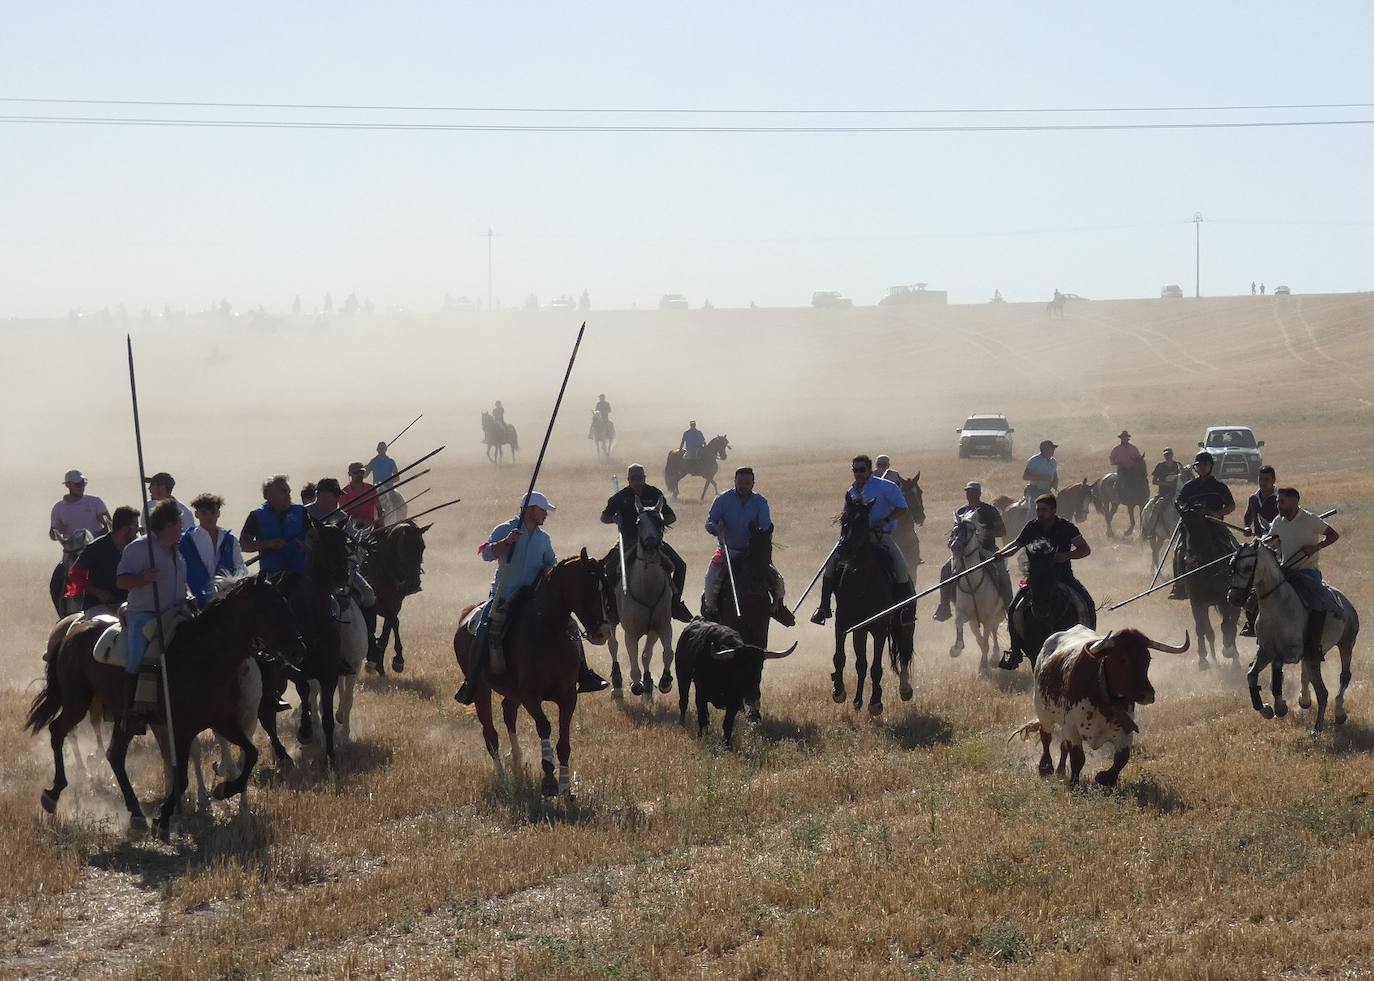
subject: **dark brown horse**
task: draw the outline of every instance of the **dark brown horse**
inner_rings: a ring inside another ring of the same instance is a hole
[[[313,733],[310,686],[318,683],[320,710],[326,765],[332,767],[335,762],[334,732],[335,728],[334,701],[340,677],[350,669],[343,660],[333,594],[345,590],[351,582],[349,543],[346,531],[335,524],[313,525],[308,533],[308,557],[306,573],[283,580],[283,588],[307,646],[307,652],[295,681],[301,707],[298,737],[303,742],[310,741]]]
[[[669,453],[665,464],[664,479],[675,501],[679,498],[679,483],[685,476],[700,476],[704,481],[700,499],[704,500],[708,486],[715,492],[720,492],[715,480],[719,462],[726,459],[730,444],[727,435],[718,435],[710,440],[699,452],[695,460],[687,461],[684,450],[676,450]]]
[[[374,670],[384,674],[384,658],[388,641],[394,637],[393,671],[404,672],[403,647],[399,627],[399,613],[405,597],[420,592],[425,545],[424,534],[432,525],[418,526],[412,521],[401,521],[369,536],[367,556],[362,567],[362,573],[376,594],[376,607],[367,611],[370,636],[376,636],[376,619],[380,613],[382,621],[382,633],[369,657]]]
[[[869,527],[868,516],[873,504],[846,497],[845,510],[841,518],[841,539],[837,553],[839,564],[835,587],[835,647],[832,676],[833,700],[840,704],[847,698],[844,681],[845,637],[849,628],[890,607],[899,597]],[[871,675],[872,687],[869,708],[870,715],[880,716],[883,711],[881,683],[883,650],[890,642],[892,667],[899,672],[901,700],[909,701],[915,693],[910,683],[910,664],[914,651],[914,623],[902,622],[902,612],[897,612],[852,633],[857,683],[853,706],[857,711],[863,704],[865,677],[868,670],[867,641],[872,638],[874,650]]]
[[[717,622],[738,632],[746,644],[763,650],[767,648],[774,598],[770,590],[773,528],[760,529],[750,524],[748,548],[733,567],[736,588],[741,609],[737,610],[727,582],[723,585],[717,605]],[[760,697],[755,696],[747,699],[749,722],[756,723],[761,721]]]
[[[215,785],[214,796],[222,800],[243,792],[258,757],[250,733],[259,705],[257,668],[253,655],[259,648],[271,651],[292,663],[299,663],[305,651],[290,610],[275,585],[261,574],[241,581],[176,632],[166,656],[176,767],[155,826],[165,834],[172,813],[188,785],[188,759],[193,739],[209,728],[243,751],[242,767],[235,779]],[[45,686],[31,704],[24,726],[33,733],[47,725],[54,757],[54,782],[40,797],[43,808],[52,814],[67,783],[62,748],[66,735],[83,719],[93,699],[99,698],[116,724],[106,755],[129,811],[131,829],[144,830],[147,823],[126,771],[126,756],[132,737],[122,722],[126,673],[122,667],[98,662],[91,656],[97,640],[110,623],[104,619],[66,620],[57,625],[50,637]],[[160,743],[165,741],[165,720],[154,728]]]
[[[487,751],[500,766],[498,735],[493,722],[491,693],[502,695],[502,713],[510,742],[513,769],[520,770],[523,766],[515,727],[519,709],[523,706],[534,721],[541,743],[542,793],[549,797],[571,792],[570,732],[577,701],[577,681],[583,657],[581,636],[599,646],[607,642],[610,630],[605,611],[605,578],[603,564],[583,550],[577,558],[563,560],[540,577],[528,599],[511,611],[503,643],[507,668],[506,674],[491,679],[485,672],[474,680],[475,704]],[[453,643],[458,666],[466,678],[471,674],[476,639],[468,622],[480,615],[480,604],[464,607]],[[542,703],[551,701],[558,706],[557,772],[555,776],[551,724]],[[579,630],[572,617],[582,622],[585,633]]]
[[[907,503],[907,511],[898,519],[894,536],[899,548],[902,552],[914,580],[917,568],[921,563],[920,543],[917,529],[923,526],[926,516],[922,489],[919,484],[920,471],[912,478],[898,478],[897,482]]]

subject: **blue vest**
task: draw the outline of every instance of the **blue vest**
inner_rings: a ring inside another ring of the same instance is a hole
[[[236,540],[232,532],[225,532],[216,560],[216,568],[206,569],[201,555],[193,540],[193,532],[188,530],[182,537],[178,547],[186,563],[188,587],[196,600],[197,606],[203,608],[208,601],[214,575],[231,570],[232,565],[233,547]]]
[[[279,516],[269,505],[264,504],[253,513],[257,516],[258,540],[275,539],[286,539],[287,545],[280,550],[259,552],[261,568],[270,573],[289,572],[302,573],[306,572],[306,561],[301,541],[306,525],[306,511],[302,505],[292,504],[284,515]]]

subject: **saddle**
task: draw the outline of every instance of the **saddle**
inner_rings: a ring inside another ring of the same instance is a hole
[[[94,646],[92,656],[99,663],[124,668],[127,662],[128,642],[124,626],[116,616],[100,615],[91,619],[108,624]],[[194,614],[185,606],[180,605],[162,613],[162,628],[167,644],[171,645],[179,625],[194,618]],[[148,642],[142,665],[160,665],[163,651],[158,642],[158,621],[148,621],[144,628],[144,635]]]
[[[1289,574],[1285,577],[1308,612],[1324,612],[1329,616],[1339,619],[1344,619],[1344,607],[1341,601],[1341,594],[1327,582],[1316,583],[1306,576]]]
[[[534,595],[535,587],[527,586],[517,591],[506,603],[508,609],[506,623],[511,626],[520,613],[522,607]],[[481,613],[487,604],[483,603],[475,606],[464,623],[471,636],[477,637],[481,618]]]

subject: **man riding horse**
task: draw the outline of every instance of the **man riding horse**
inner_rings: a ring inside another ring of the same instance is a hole
[[[636,541],[631,534],[638,519],[638,512],[658,506],[661,501],[663,524],[665,529],[675,524],[677,516],[659,488],[647,484],[645,468],[639,464],[632,464],[626,469],[627,485],[609,498],[600,516],[601,524],[616,524],[620,535],[618,544],[606,560],[608,587],[612,592],[618,587],[621,567],[616,552],[622,544],[626,547],[625,562],[627,566],[633,559],[636,551]],[[693,617],[682,601],[686,581],[687,565],[678,553],[664,539],[658,547],[670,573],[673,591],[672,608],[673,618],[689,623]]]
[[[63,482],[68,492],[51,508],[49,538],[64,544],[64,558],[55,566],[50,581],[50,592],[55,610],[59,616],[71,610],[64,610],[63,602],[69,570],[83,547],[80,540],[84,540],[86,545],[109,530],[110,518],[107,507],[100,498],[86,493],[87,481],[80,469],[66,471]]]
[[[1279,542],[1281,564],[1289,583],[1297,593],[1308,613],[1303,639],[1303,658],[1320,661],[1323,655],[1322,635],[1328,613],[1341,614],[1342,608],[1331,590],[1326,587],[1318,564],[1317,553],[1337,541],[1341,535],[1321,518],[1300,506],[1300,493],[1296,488],[1286,487],[1277,492],[1278,514],[1269,529],[1269,536]]]
[[[1234,499],[1229,488],[1212,474],[1214,461],[1210,453],[1204,450],[1195,455],[1193,468],[1197,476],[1187,482],[1179,492],[1174,506],[1181,512],[1197,509],[1219,520],[1236,509]],[[1184,574],[1184,557],[1186,551],[1196,551],[1201,543],[1191,540],[1186,523],[1180,532],[1180,540],[1174,554],[1173,567],[1175,578]],[[1189,598],[1186,586],[1182,583],[1175,583],[1169,595],[1170,599],[1185,600]],[[1220,525],[1216,525],[1218,537],[1225,535],[1225,529]]]
[[[1046,541],[1054,550],[1053,560],[1056,580],[1076,595],[1081,606],[1088,611],[1095,611],[1095,603],[1085,587],[1074,575],[1072,565],[1073,559],[1083,559],[1091,555],[1091,549],[1076,526],[1057,514],[1057,499],[1052,493],[1039,495],[1035,502],[1036,517],[1027,523],[1015,539],[1000,551],[999,555],[1006,556],[1037,541]],[[1008,621],[1011,644],[1001,667],[1015,669],[1028,652],[1032,658],[1038,656],[1039,650],[1023,650],[1023,642],[1014,625],[1019,612],[1029,601],[1029,587],[1021,587],[1008,610]]]
[[[751,528],[767,529],[773,526],[767,499],[754,492],[755,476],[752,467],[740,467],[735,472],[735,487],[718,495],[712,503],[704,529],[718,540],[719,547],[708,566],[704,587],[702,617],[717,620],[719,603],[733,601],[732,595],[722,599],[719,593],[730,584],[723,582],[729,575],[725,564],[739,562],[749,545]],[[772,618],[789,627],[795,625],[795,619],[784,603],[785,582],[771,562],[769,566],[770,589],[773,599]]]
[[[1279,514],[1278,496],[1275,488],[1276,472],[1274,467],[1266,464],[1261,467],[1259,473],[1259,488],[1249,497],[1242,522],[1245,536],[1250,537],[1266,533]],[[1245,621],[1240,632],[1240,636],[1255,637],[1254,622],[1258,608],[1257,600],[1251,596],[1245,606]]]
[[[846,491],[846,499],[871,505],[867,513],[868,528],[874,542],[886,558],[887,570],[894,584],[894,603],[914,595],[914,585],[904,557],[893,536],[898,520],[907,510],[907,502],[897,483],[873,477],[873,462],[867,455],[860,454],[852,460],[853,483]],[[830,605],[838,563],[837,549],[827,562],[822,579],[820,604],[811,618],[812,623],[823,625],[833,615]],[[915,603],[902,608],[903,623],[915,622]]]
[[[1053,454],[1059,446],[1050,439],[1041,440],[1038,453],[1027,461],[1023,471],[1022,479],[1027,482],[1023,496],[1023,501],[1030,502],[1035,500],[1041,495],[1050,494],[1058,489],[1057,461]]]
[[[123,551],[138,534],[139,512],[133,507],[119,506],[114,511],[109,532],[95,539],[81,551],[69,575],[72,584],[83,597],[83,612],[89,616],[101,613],[116,614],[118,607],[127,600],[127,591],[120,589],[116,582],[118,565]]]
[[[1007,532],[1000,512],[991,504],[981,501],[982,486],[979,481],[970,481],[965,485],[966,503],[954,511],[954,522],[956,526],[965,515],[973,514],[986,531],[983,544],[986,551],[997,552],[996,539],[1006,536]],[[946,582],[953,574],[952,560],[946,560],[940,571],[941,586],[939,604],[932,618],[938,621],[947,621],[952,617],[951,608],[955,598],[956,583]],[[1012,600],[1012,586],[1010,576],[1004,561],[1000,559],[990,567],[998,584],[1005,606],[1010,607]]]
[[[598,425],[601,427],[602,432],[608,436],[613,435],[614,431],[610,418],[612,409],[604,393],[600,393],[593,410],[591,426],[589,426],[588,439],[593,439]]]
[[[478,551],[483,561],[498,562],[499,566],[480,616],[476,640],[476,654],[471,675],[466,678],[454,697],[462,705],[473,705],[476,699],[476,682],[482,675],[501,676],[507,672],[503,644],[507,624],[512,608],[522,591],[533,588],[546,569],[552,569],[557,563],[551,540],[542,527],[549,513],[556,509],[543,493],[535,491],[530,493],[518,515],[495,527]],[[605,690],[609,684],[588,667],[584,658],[579,671],[578,692],[593,692]]]
[[[696,461],[707,442],[705,435],[697,427],[695,419],[689,421],[689,428],[681,435],[679,450],[683,452],[685,461],[689,463]]]

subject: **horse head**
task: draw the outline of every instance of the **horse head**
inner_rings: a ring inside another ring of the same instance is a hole
[[[909,479],[902,478],[899,482],[904,496],[908,504],[908,511],[916,526],[923,526],[926,516],[923,498],[923,491],[919,484],[920,476],[919,470],[914,477]]]
[[[611,632],[606,613],[605,570],[602,562],[590,556],[584,546],[577,558],[565,560],[557,565],[551,575],[557,578],[560,592],[572,612],[581,623],[587,639],[594,645],[601,646],[608,642]]]
[[[719,460],[723,460],[727,459],[727,450],[731,448],[727,435],[718,435],[708,442],[707,449],[713,453]]]
[[[64,553],[64,561],[70,564],[74,562],[84,548],[94,540],[93,534],[87,529],[82,528],[77,530],[66,536],[58,536]]]
[[[948,539],[948,544],[952,554],[958,556],[968,556],[980,550],[986,534],[986,527],[977,519],[976,512],[971,511],[961,515],[951,530]]]
[[[770,525],[767,529],[761,529],[751,522],[749,528],[749,544],[739,564],[740,578],[750,581],[767,582],[768,570],[772,562],[773,540],[774,527]]]
[[[195,646],[195,639],[219,623],[237,632],[241,641],[255,650],[262,650],[276,656],[293,668],[299,668],[307,655],[306,644],[301,635],[298,622],[275,580],[261,570],[257,575],[246,575],[237,578],[219,577],[215,584],[216,596],[202,614],[180,631],[173,642],[174,648]]]
[[[847,559],[853,559],[871,540],[869,533],[869,516],[874,505],[874,501],[855,500],[847,495],[844,510],[840,518],[841,532],[838,554]]]
[[[1055,567],[1057,549],[1050,541],[1038,539],[1025,546],[1028,567],[1027,584],[1032,603],[1041,602],[1054,594],[1058,584],[1058,574]]]
[[[412,521],[406,520],[385,530],[382,542],[382,557],[385,569],[402,588],[404,595],[410,595],[420,591],[425,547],[424,533],[433,525],[418,526]]]
[[[661,497],[652,507],[645,508],[636,498],[636,538],[639,555],[646,559],[651,556],[656,559],[664,535],[663,500]]]
[[[351,580],[351,554],[350,539],[344,528],[333,524],[317,524],[311,526],[306,537],[306,546],[308,550],[312,579],[331,588],[345,588]]]

